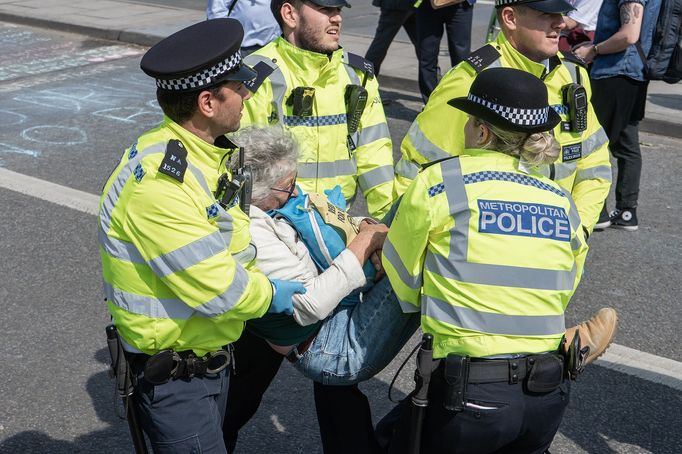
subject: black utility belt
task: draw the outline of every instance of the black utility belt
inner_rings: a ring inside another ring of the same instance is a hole
[[[440,375],[446,383],[446,391],[444,399],[444,408],[455,411],[462,411],[466,402],[466,388],[468,384],[503,383],[515,384],[522,382],[526,390],[533,393],[548,393],[558,388],[565,376],[564,363],[564,358],[556,353],[546,353],[542,354],[509,359],[484,359],[464,357],[452,354],[443,359],[434,373]]]
[[[144,380],[154,385],[166,384],[170,379],[185,379],[197,376],[199,377],[218,373],[225,369],[231,362],[231,345],[225,349],[209,353],[202,357],[198,357],[191,351],[176,352],[172,350],[164,350],[152,355],[142,354],[127,354],[128,358],[132,368],[138,373],[142,370]]]

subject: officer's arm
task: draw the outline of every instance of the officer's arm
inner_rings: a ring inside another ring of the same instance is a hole
[[[148,174],[143,184],[138,186],[134,203],[127,204],[127,214],[123,228],[130,239],[154,273],[155,282],[149,284],[157,289],[156,296],[160,299],[179,299],[201,315],[217,322],[233,319],[244,320],[262,316],[267,310],[272,298],[272,287],[264,275],[247,271],[234,260],[217,226],[208,220],[206,207],[197,205],[185,191],[187,183],[179,183],[160,176]]]
[[[576,175],[571,192],[583,224],[590,233],[598,219],[604,201],[608,195],[611,183],[611,168],[608,147],[608,138],[604,130],[599,123],[591,103],[588,108],[588,129],[583,132],[582,151],[582,158],[578,160],[576,167]],[[580,68],[582,80],[586,88],[588,99],[591,99],[591,87],[585,70]]]
[[[396,177],[394,189],[396,198],[403,194],[419,170],[419,164],[430,162],[452,155],[459,155],[464,147],[463,129],[468,117],[465,113],[450,106],[446,103],[453,98],[467,95],[476,73],[468,64],[464,62],[449,71],[443,78],[432,93],[424,109],[415,119],[401,145],[401,158],[396,165],[395,169]]]
[[[393,200],[393,182],[394,178],[393,169],[392,143],[378,88],[376,78],[367,81],[368,98],[367,105],[362,114],[356,140],[356,148],[355,152],[357,161],[358,184],[367,201],[369,214],[374,217],[381,218],[387,212]]]
[[[382,253],[382,264],[399,301],[403,312],[418,312],[420,305],[420,297],[423,280],[422,273],[426,249],[431,226],[431,215],[427,189],[421,177],[417,178],[410,186],[404,195],[389,231]]]
[[[573,248],[573,253],[575,261],[576,273],[573,289],[575,291],[582,277],[585,263],[589,247],[588,246],[586,236],[584,233],[582,223],[571,233],[572,237],[571,243]]]

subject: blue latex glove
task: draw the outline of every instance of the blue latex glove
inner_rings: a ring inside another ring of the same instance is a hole
[[[270,280],[273,287],[273,298],[268,313],[283,313],[289,315],[293,315],[294,311],[292,300],[293,294],[303,294],[307,291],[301,282],[293,281],[272,279]]]
[[[324,190],[324,192],[330,202],[342,210],[346,210],[346,201],[344,196],[340,185],[336,185],[333,189]]]

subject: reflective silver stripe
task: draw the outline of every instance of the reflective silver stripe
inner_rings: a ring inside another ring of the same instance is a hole
[[[228,288],[222,294],[217,296],[211,300],[197,307],[196,310],[204,316],[212,317],[223,314],[231,309],[240,299],[246,290],[248,284],[249,276],[243,267],[237,262],[235,262],[235,272],[233,280]]]
[[[567,69],[568,70],[571,77],[573,83],[578,83],[578,73],[577,75],[578,69],[577,64],[572,63],[564,61],[563,60],[564,65]]]
[[[117,202],[125,185],[132,174],[135,167],[143,158],[149,155],[157,153],[165,153],[166,147],[166,143],[159,143],[150,146],[139,152],[131,159],[126,163],[124,167],[120,170],[105,196],[103,198],[99,216],[100,220],[100,225],[104,232],[108,232],[110,226],[112,213]]]
[[[435,297],[424,295],[422,299],[422,306],[424,315],[442,322],[470,330],[493,334],[517,336],[548,336],[565,332],[565,322],[564,315],[543,315],[539,316],[517,315],[508,315],[477,311],[467,308],[456,306]]]
[[[357,166],[354,160],[340,160],[332,162],[298,162],[298,178],[331,178],[339,176],[354,176],[357,172]]]
[[[360,85],[361,83],[360,79],[356,71],[353,67],[349,65],[348,60],[348,54],[344,52],[343,59],[344,66],[351,82],[351,84]]]
[[[257,255],[257,249],[254,244],[250,243],[245,249],[239,252],[232,254],[233,258],[238,262],[243,265],[247,265],[255,259]]]
[[[216,231],[170,252],[163,254],[148,261],[149,266],[157,276],[162,277],[184,270],[202,262],[207,259],[227,250],[220,231]]]
[[[100,228],[98,228],[98,239],[100,244],[108,255],[119,260],[135,263],[146,263],[146,262],[137,249],[132,243],[113,238],[109,236]]]
[[[561,180],[569,177],[575,173],[577,168],[577,160],[564,163],[562,162],[557,162],[554,164],[555,168],[554,181]],[[545,176],[549,178],[549,166],[543,166],[548,172],[542,172]]]
[[[187,320],[194,315],[195,311],[181,300],[176,298],[159,299],[149,296],[136,295],[114,288],[105,281],[104,286],[105,294],[109,302],[122,309],[130,313],[146,316],[152,318],[167,318],[181,320]]]
[[[195,178],[199,183],[202,187],[209,198],[213,200],[216,198],[209,188],[207,182],[203,173],[195,166],[187,160],[188,167]]]
[[[408,131],[408,136],[414,148],[425,158],[427,162],[445,158],[450,156],[450,154],[446,152],[431,142],[424,134],[421,130],[416,120],[415,120]]]
[[[360,147],[381,139],[391,139],[389,130],[387,124],[384,122],[378,124],[362,128],[358,133],[355,143],[357,147]]]
[[[578,249],[582,246],[582,244],[578,238],[578,235],[580,235],[580,233],[576,232],[576,235],[572,238],[570,243],[572,248],[574,251]]]
[[[526,268],[509,266],[463,262],[452,263],[445,257],[428,253],[425,263],[425,269],[445,278],[457,280],[462,282],[486,285],[545,290],[569,291],[573,289],[576,273],[575,263],[571,271]]]
[[[390,240],[387,239],[384,243],[382,253],[383,257],[387,259],[394,268],[402,282],[408,287],[414,290],[417,290],[421,288],[423,282],[422,273],[420,272],[415,276],[411,275],[405,267],[399,255]]]
[[[378,167],[358,176],[358,182],[363,192],[385,183],[393,181],[394,176],[393,167],[389,165]]]
[[[604,145],[608,143],[608,137],[601,126],[599,129],[592,134],[586,139],[582,143],[582,156],[583,158],[589,155]]]
[[[245,290],[248,282],[248,275],[241,265],[237,264],[233,281],[226,291],[207,302],[194,308],[190,307],[183,300],[176,298],[168,298],[160,299],[153,297],[133,294],[114,288],[105,281],[104,286],[105,294],[111,303],[128,312],[153,318],[165,318],[181,320],[187,320],[194,316],[209,317],[220,315],[228,311],[238,302]]]
[[[415,179],[421,167],[417,164],[412,161],[406,160],[405,158],[401,158],[398,162],[395,167],[395,174],[405,177],[412,180]]]
[[[448,201],[449,211],[454,217],[455,225],[451,231],[450,243],[449,260],[460,262],[466,262],[468,251],[468,237],[470,217],[470,211],[466,188],[463,178],[459,158],[444,161],[441,165],[441,171],[445,185],[446,196]],[[431,254],[427,252],[427,258]]]
[[[612,181],[612,172],[611,167],[607,166],[598,166],[593,168],[582,169],[577,172],[576,177],[574,181],[574,185],[582,181],[586,180],[599,179],[603,179],[608,181]]]
[[[421,311],[420,307],[418,307],[413,304],[411,304],[397,297],[396,297],[403,313],[417,313]]]
[[[272,68],[273,72],[267,77],[271,84],[273,95],[273,104],[277,111],[278,117],[278,121],[282,121],[284,117],[284,113],[283,109],[284,99],[287,89],[286,81],[282,72],[278,66],[269,58],[264,56],[251,54],[247,58],[249,66],[255,66],[257,63],[262,62]]]

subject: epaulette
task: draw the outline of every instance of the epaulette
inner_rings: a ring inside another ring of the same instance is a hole
[[[562,60],[567,61],[587,69],[587,65],[584,60],[583,60],[571,52],[561,52],[561,58]]]
[[[184,175],[188,166],[187,159],[187,151],[181,140],[173,139],[168,141],[164,157],[158,169],[159,172],[167,175],[182,183],[184,182]]]
[[[370,78],[374,78],[374,70],[373,63],[365,58],[353,53],[347,52],[347,64],[352,67],[364,73]]]
[[[458,156],[449,156],[447,157],[428,162],[420,165],[420,172],[434,165],[457,157]]]
[[[271,62],[269,63],[265,61],[260,61],[252,67],[257,73],[257,77],[254,79],[243,83],[247,89],[253,93],[255,93],[262,84],[277,68],[276,64]]]
[[[500,58],[501,54],[493,45],[488,44],[472,52],[465,60],[477,73],[479,73]]]

